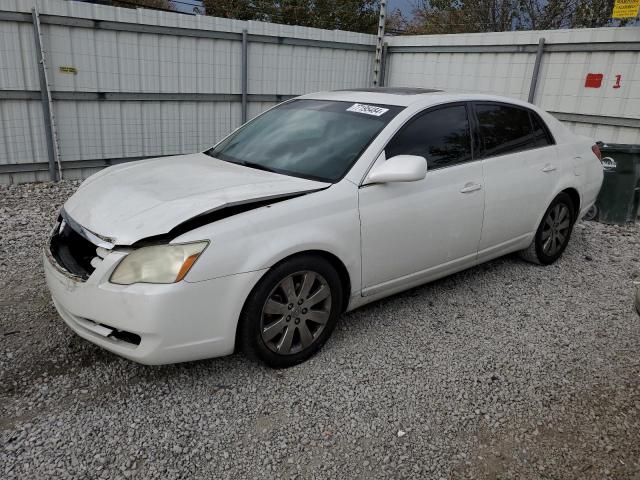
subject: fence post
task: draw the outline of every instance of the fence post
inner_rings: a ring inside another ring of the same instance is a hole
[[[247,123],[247,113],[248,67],[248,33],[247,29],[243,29],[242,34],[242,47],[241,70],[241,91],[242,95],[241,102],[241,116],[242,124]]]
[[[383,50],[383,46],[386,17],[386,0],[381,0],[380,2],[379,21],[377,33],[377,39],[375,56],[374,61],[374,71],[373,86],[377,87],[382,85],[381,81],[382,73]]]
[[[536,56],[531,81],[529,93],[528,98],[528,103],[534,103],[535,94],[536,90],[540,67],[544,51],[545,40],[543,36],[541,39],[540,37]]]
[[[32,8],[32,19],[39,75],[39,82],[43,115],[46,145],[47,147],[49,174],[51,181],[56,181],[62,178],[55,125],[52,107],[52,103],[46,68],[45,56],[43,50],[39,16],[36,8]]]
[[[380,66],[380,77],[379,86],[382,87],[386,86],[387,67],[388,53],[388,43],[384,42],[382,49],[382,52]]]

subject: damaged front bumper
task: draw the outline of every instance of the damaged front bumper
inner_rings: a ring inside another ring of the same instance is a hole
[[[86,280],[77,278],[58,265],[49,248],[45,247],[43,258],[46,281],[56,308],[67,325],[81,337],[107,350],[134,361],[145,364],[165,364],[226,355],[233,352],[237,323],[243,303],[263,271],[251,272],[198,282],[183,281],[173,284],[135,284],[126,286],[109,283],[108,279],[115,267],[126,253],[115,251],[109,253]]]

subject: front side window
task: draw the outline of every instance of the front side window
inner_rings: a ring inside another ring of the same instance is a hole
[[[301,99],[285,103],[252,120],[206,153],[214,158],[251,167],[289,175],[331,182],[335,182],[344,176],[370,143],[380,132],[404,107],[320,100],[307,100]]]
[[[394,136],[385,149],[386,159],[398,155],[413,155],[424,156],[427,160],[429,169],[440,168],[471,160],[472,155],[470,129],[465,105],[455,105],[428,111],[411,120]]]
[[[486,156],[495,156],[518,152],[536,147],[536,140],[533,134],[529,111],[525,109],[501,104],[477,104],[475,108]]]

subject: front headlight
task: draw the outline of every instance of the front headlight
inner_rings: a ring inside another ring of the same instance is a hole
[[[206,241],[185,244],[172,244],[142,247],[128,254],[119,264],[111,276],[110,282],[123,285],[130,285],[136,283],[154,283],[167,284],[181,281],[209,243]]]

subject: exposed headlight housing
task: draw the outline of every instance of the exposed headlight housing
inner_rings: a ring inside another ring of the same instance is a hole
[[[193,243],[158,245],[138,248],[126,256],[118,265],[111,276],[110,283],[129,285],[136,283],[147,283],[168,284],[178,282],[183,279],[208,244],[207,240]]]

